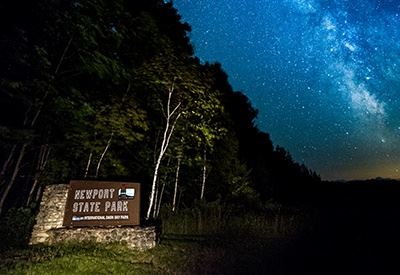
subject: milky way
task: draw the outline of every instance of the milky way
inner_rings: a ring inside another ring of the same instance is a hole
[[[229,75],[234,89],[243,91],[259,111],[257,123],[259,128],[270,133],[274,144],[283,146],[289,150],[295,160],[315,170],[325,179],[342,179],[384,177],[400,178],[400,1],[354,0],[258,0],[251,1],[232,0],[176,0],[174,4],[184,18],[192,27],[191,37],[196,53],[203,61],[220,62]]]

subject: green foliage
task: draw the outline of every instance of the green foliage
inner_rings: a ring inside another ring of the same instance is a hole
[[[200,238],[210,238],[218,236],[224,238],[262,238],[266,237],[271,238],[277,238],[298,235],[311,230],[312,223],[310,214],[303,209],[292,208],[284,207],[277,203],[270,202],[266,203],[257,210],[241,209],[238,205],[230,204],[221,205],[218,201],[208,203],[200,202],[194,207],[180,210],[178,213],[172,214],[167,209],[163,209],[161,217],[162,223],[162,232],[164,237],[181,236],[190,236]]]
[[[18,248],[25,247],[28,243],[33,225],[35,221],[35,217],[30,208],[11,208],[1,217],[0,224],[0,237],[2,241],[0,243],[0,251],[7,250],[11,248]]]
[[[53,157],[48,162],[45,170],[41,175],[41,184],[44,186],[50,184],[54,184],[54,180],[57,179],[59,183],[65,183],[69,181],[74,175],[75,174],[70,162],[64,158],[60,159]],[[58,148],[54,148],[55,151]]]
[[[145,198],[153,174],[155,159],[165,124],[165,104],[168,94],[172,91],[172,107],[179,106],[176,112],[180,114],[160,171],[165,187],[163,202],[171,203],[174,192],[176,166],[179,158],[181,166],[178,185],[179,199],[182,206],[195,206],[201,187],[203,167],[207,170],[206,179],[205,200],[237,203],[243,207],[259,207],[260,201],[272,198],[288,199],[299,192],[296,182],[318,181],[318,175],[295,163],[283,148],[274,148],[268,134],[260,132],[255,125],[257,112],[243,93],[233,91],[220,64],[203,64],[195,57],[188,36],[191,27],[183,22],[171,2],[147,0],[133,1],[117,1],[92,0],[79,2],[43,0],[39,1],[22,1],[24,5],[5,0],[0,5],[1,29],[0,42],[0,163],[7,170],[0,177],[1,186],[10,184],[14,170],[17,176],[10,193],[22,197],[8,199],[23,204],[35,178],[42,184],[67,182],[72,178],[99,177],[103,179],[128,178],[143,183]],[[44,159],[39,152],[43,146],[50,150]],[[17,155],[22,143],[27,147],[23,155]],[[16,161],[21,156],[21,166],[16,168]],[[42,161],[44,166],[38,171],[37,167]],[[18,145],[14,155],[9,152]]]
[[[117,0],[59,1],[48,0],[32,1],[18,1],[4,0],[0,4],[0,162],[6,173],[0,175],[1,191],[10,183],[13,172],[18,173],[6,206],[16,204],[23,205],[34,181],[38,179],[41,186],[52,183],[64,183],[73,178],[83,178],[89,163],[88,178],[93,177],[99,166],[99,178],[112,180],[123,177],[143,183],[143,202],[147,195],[165,121],[165,101],[172,90],[172,104],[180,115],[160,170],[160,186],[165,183],[161,214],[164,236],[183,236],[199,240],[211,235],[213,239],[251,236],[260,241],[264,236],[284,237],[303,230],[307,215],[271,202],[271,198],[287,202],[299,196],[307,183],[319,180],[318,176],[303,165],[295,163],[288,152],[280,147],[274,147],[268,134],[259,131],[255,124],[257,112],[243,93],[233,91],[220,64],[203,64],[195,57],[188,36],[191,27],[183,22],[171,2],[152,0],[128,1]],[[180,242],[170,244],[165,241],[155,249],[147,252],[135,252],[113,245],[75,244],[51,246],[36,246],[0,263],[0,274],[55,274],[69,274],[73,273],[100,274],[211,273],[213,267],[219,267],[234,249]],[[25,246],[34,220],[30,209],[12,208],[2,216],[0,227],[1,249]],[[172,214],[171,207],[178,161],[181,165],[178,184],[178,211]],[[205,201],[197,201],[200,191],[203,167],[207,167]],[[40,151],[43,146],[49,149],[49,155],[41,156]],[[25,153],[18,155],[22,142],[26,147]],[[20,155],[21,167],[15,167]],[[238,247],[245,252],[248,247]],[[11,148],[17,148],[13,155]]]
[[[23,130],[18,129],[14,129],[2,126],[0,126],[0,142],[5,143],[3,144],[8,144],[12,142],[19,143],[30,142],[34,137],[32,131],[23,129]]]
[[[166,235],[171,234],[196,235],[215,235],[223,232],[223,230],[227,224],[231,211],[231,207],[225,207],[221,205],[219,201],[205,203],[199,200],[194,207],[182,209],[177,213],[172,213],[166,208],[161,212],[162,229],[162,233]]]

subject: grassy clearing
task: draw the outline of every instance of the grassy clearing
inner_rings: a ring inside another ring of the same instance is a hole
[[[12,251],[4,255],[0,263],[0,274],[36,274],[40,275],[53,274],[230,274],[245,273],[256,274],[266,268],[270,271],[280,269],[277,265],[276,259],[288,244],[288,239],[240,239],[235,241],[223,239],[203,240],[186,238],[181,240],[176,238],[173,240],[165,239],[154,249],[142,252],[130,250],[119,245],[106,245],[89,243],[83,244],[72,243],[68,244],[51,246],[35,246],[25,249]]]
[[[173,248],[169,245],[161,245],[154,249],[145,252],[133,251],[119,245],[105,245],[89,243],[69,243],[69,244],[50,246],[34,246],[26,249],[9,252],[1,262],[0,274],[142,274],[171,273],[177,270],[179,266],[177,260],[169,261],[170,256],[179,259],[178,255],[181,251]]]
[[[235,213],[233,209],[216,204],[208,203],[209,204],[198,205],[194,208],[185,209],[176,214],[166,211],[162,213],[162,233],[167,236],[173,235],[192,236],[229,236],[233,237],[238,236],[244,237],[248,235],[258,238],[279,238],[298,235],[305,231],[310,231],[313,223],[311,214],[303,209],[289,208],[284,208],[278,205],[274,205],[267,208],[261,213],[259,212],[250,211]]]
[[[12,251],[3,256],[1,261],[0,274],[97,274],[195,274],[218,273],[219,265],[223,261],[226,254],[226,248],[219,242],[192,240],[187,239],[183,240],[176,240],[165,240],[155,248],[144,252],[134,251],[130,250],[119,245],[106,245],[89,243],[83,244],[72,243],[68,244],[52,246],[35,246],[25,249]]]
[[[307,230],[307,215],[303,212],[291,211],[276,209],[260,214],[250,213],[234,214],[215,205],[208,205],[194,209],[186,210],[174,215],[163,215],[161,242],[153,249],[141,252],[132,250],[117,244],[111,245],[88,243],[73,243],[50,246],[39,245],[26,248],[16,248],[3,251],[0,261],[0,274],[141,274],[285,274],[281,259],[286,258],[292,242],[296,236]]]

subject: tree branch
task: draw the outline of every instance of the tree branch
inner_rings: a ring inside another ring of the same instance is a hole
[[[113,136],[114,133],[112,132],[110,137],[108,141],[107,140],[107,144],[99,160],[96,170],[95,178],[99,177],[98,176],[99,170],[103,159],[106,153],[110,146]]]
[[[65,56],[72,42],[73,38],[73,35],[69,40],[64,50],[56,67],[54,74],[57,75],[59,70],[62,63],[65,58]]]

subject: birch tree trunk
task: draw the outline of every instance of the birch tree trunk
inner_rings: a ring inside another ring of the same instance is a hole
[[[161,180],[162,182],[161,191],[160,191],[158,186],[160,182],[160,180],[158,180],[156,190],[156,195],[154,203],[153,219],[158,217],[161,205],[164,192],[166,183],[167,181],[167,177],[164,175],[163,179]],[[166,166],[169,167],[171,159],[169,156]]]
[[[90,167],[93,154],[93,152],[90,152],[87,163],[85,171],[84,178],[87,178],[89,171]]]
[[[47,164],[47,161],[49,157],[50,153],[50,149],[48,145],[42,145],[39,152],[38,160],[35,172],[34,181],[31,188],[26,204],[26,206],[30,206],[29,205],[32,201],[33,195],[34,195],[38,185],[40,176],[43,172]]]
[[[178,161],[176,169],[175,177],[175,181],[174,192],[172,206],[172,212],[175,212],[176,208],[176,203],[178,187],[179,175],[181,160],[181,158],[178,158]]]
[[[163,196],[166,183],[166,181],[163,181],[161,190],[158,201],[158,205],[156,209],[155,216],[152,218],[157,218],[159,215],[160,210],[161,206],[161,204]]]
[[[154,206],[154,201],[156,190],[157,181],[161,162],[169,145],[170,139],[174,131],[175,125],[179,118],[181,114],[177,112],[181,104],[180,102],[171,112],[171,100],[174,89],[174,82],[169,90],[167,105],[167,111],[165,115],[166,121],[161,145],[159,153],[155,166],[153,178],[151,191],[149,197],[149,204],[146,216],[146,221],[150,218],[152,210]]]
[[[2,180],[5,176],[7,169],[14,155],[17,145],[13,145],[10,151],[9,155],[7,159],[4,163],[2,167],[2,169],[0,173],[0,187],[2,184]]]
[[[179,194],[178,199],[176,207],[176,212],[178,210],[180,205],[183,191],[181,188],[179,191]]]
[[[24,143],[21,148],[12,176],[3,193],[0,200],[0,216],[1,214],[3,209],[4,203],[7,197],[9,192],[15,181],[17,176],[20,169],[20,165],[23,158],[25,154],[26,146],[27,148],[28,143]]]
[[[4,205],[6,199],[10,191],[16,180],[18,174],[20,170],[21,162],[25,155],[26,149],[30,143],[26,142],[21,147],[10,181],[7,184],[0,199],[0,215],[1,215]],[[49,89],[47,89],[43,97],[39,101],[38,107],[36,111],[32,116],[28,116],[31,112],[32,104],[25,114],[25,118],[23,123],[23,127],[28,126],[32,129],[34,127],[38,118],[41,113],[46,100],[49,94]],[[57,75],[61,65],[62,64],[69,49],[71,45],[73,38],[71,37],[67,43],[54,71],[54,75]],[[11,158],[14,156],[11,156],[10,160],[11,162]],[[30,117],[32,118],[30,121]]]
[[[65,47],[63,52],[56,67],[54,74],[57,75],[61,66],[61,64],[62,64],[69,49],[73,40],[73,36],[72,36],[67,43],[66,47]]]
[[[0,215],[1,215],[4,205],[6,199],[10,191],[16,180],[18,174],[20,170],[20,167],[22,159],[24,158],[26,149],[29,143],[25,142],[21,147],[17,160],[15,164],[13,172],[9,182],[7,184],[0,199]],[[48,95],[48,91],[46,91],[37,110],[28,126],[30,126],[30,128],[33,128],[40,114],[44,104],[44,102]],[[31,110],[31,108],[29,108],[25,114],[25,117],[23,125],[24,127],[28,125],[29,119],[29,114]]]
[[[156,206],[158,201],[159,187],[158,189],[159,181],[157,181],[156,190],[154,200],[154,205]],[[156,207],[154,207],[153,210],[153,218],[155,217]]]
[[[97,165],[96,170],[95,178],[97,178],[99,173],[100,168],[102,161],[103,160],[105,155],[109,148],[112,141],[113,135],[114,134],[112,131],[111,135],[103,152],[101,155]]]
[[[207,172],[207,165],[206,167],[207,157],[206,150],[204,150],[203,164],[203,168],[202,183],[200,198],[200,200],[203,200],[204,196],[205,187]]]

